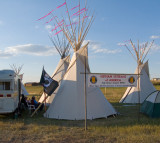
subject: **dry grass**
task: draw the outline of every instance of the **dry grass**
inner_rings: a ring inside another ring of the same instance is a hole
[[[152,81],[153,85],[160,85],[160,81]]]
[[[88,121],[88,129],[85,133],[84,128],[84,121],[75,121],[55,120],[51,119],[43,118],[43,112],[40,112],[32,118],[31,118],[27,110],[22,113],[22,116],[17,119],[13,119],[13,115],[4,116],[0,115],[0,142],[29,143],[35,142],[42,143],[58,143],[60,142],[65,143],[70,142],[70,143],[74,142],[81,143],[91,143],[96,142],[101,143],[105,142],[114,143],[128,143],[132,142],[141,143],[146,143],[155,142],[160,143],[160,137],[159,139],[160,129],[160,119],[151,119],[147,117],[140,113],[140,118],[138,121],[138,106],[124,106],[118,102],[124,92],[126,88],[107,88],[105,96],[112,104],[121,115],[116,117],[112,117],[107,119],[100,119]],[[41,90],[41,87],[28,87],[30,93],[36,93],[38,99],[39,90]],[[105,89],[102,89],[102,92],[105,93]],[[155,87],[159,88],[160,86]]]

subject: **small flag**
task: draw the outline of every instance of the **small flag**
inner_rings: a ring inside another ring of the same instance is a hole
[[[40,80],[40,84],[44,87],[44,91],[47,95],[48,94],[49,97],[56,89],[59,85],[59,83],[51,78],[46,72],[43,67],[41,78]]]

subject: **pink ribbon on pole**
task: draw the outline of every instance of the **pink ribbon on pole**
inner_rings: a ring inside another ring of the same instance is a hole
[[[63,31],[63,29],[54,34],[55,35],[56,35]]]
[[[63,25],[63,22],[62,24],[57,26],[53,29],[51,30],[52,32],[58,28],[59,27]]]
[[[42,19],[46,17],[52,13],[54,10],[55,12],[55,9],[53,10],[44,16],[38,19],[37,21]],[[57,7],[57,9],[65,5],[66,3],[65,1],[63,4]]]
[[[55,28],[51,30],[52,32],[58,28],[59,27],[63,25],[64,24],[63,21],[65,20],[63,20],[57,24],[59,25],[57,26],[55,26]]]
[[[81,12],[78,14],[75,15],[78,16],[88,10],[86,8],[85,10]]]
[[[46,24],[50,22],[58,16],[56,16],[54,17],[47,22],[46,23]]]
[[[66,25],[67,27],[75,24],[78,24],[78,22],[73,22],[75,23],[72,23],[68,25]]]
[[[46,17],[52,13],[55,9],[53,10],[44,16],[37,20],[37,21],[42,19]]]
[[[57,9],[65,5],[66,3],[65,1],[63,4],[57,7]]]
[[[62,23],[63,22],[65,21],[63,19],[62,21],[58,23],[58,25]]]
[[[82,18],[82,20],[89,17],[90,16],[86,16]]]
[[[70,10],[72,10],[80,6],[81,5],[78,5],[74,7]]]
[[[71,17],[78,14],[79,13],[87,9],[85,8],[82,9],[72,15]]]

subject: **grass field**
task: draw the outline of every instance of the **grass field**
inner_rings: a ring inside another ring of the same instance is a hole
[[[153,119],[149,118],[142,114],[138,114],[138,107],[139,106],[124,106],[118,102],[122,96],[126,88],[109,88],[105,89],[101,89],[103,93],[104,93],[106,97],[112,104],[120,114],[116,117],[112,117],[107,119],[87,120],[88,125],[88,129],[85,133],[84,128],[84,121],[72,121],[58,120],[43,118],[43,112],[39,112],[38,114],[31,118],[28,111],[23,112],[21,117],[14,119],[12,115],[4,116],[0,115],[0,143],[14,142],[17,143],[36,143],[34,142],[43,143],[60,143],[58,142],[67,143],[95,143],[93,142],[100,143],[128,143],[132,142],[137,143],[148,143],[152,142],[156,143],[160,143],[160,119]],[[43,87],[26,87],[32,97],[33,94],[39,99],[39,94]],[[159,84],[155,88],[160,89]],[[138,115],[140,116],[138,121]]]

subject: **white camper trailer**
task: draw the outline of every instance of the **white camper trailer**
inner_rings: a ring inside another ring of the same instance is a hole
[[[0,114],[2,114],[11,113],[15,111],[18,106],[19,101],[18,90],[18,79],[19,79],[18,77],[13,70],[0,70]]]

